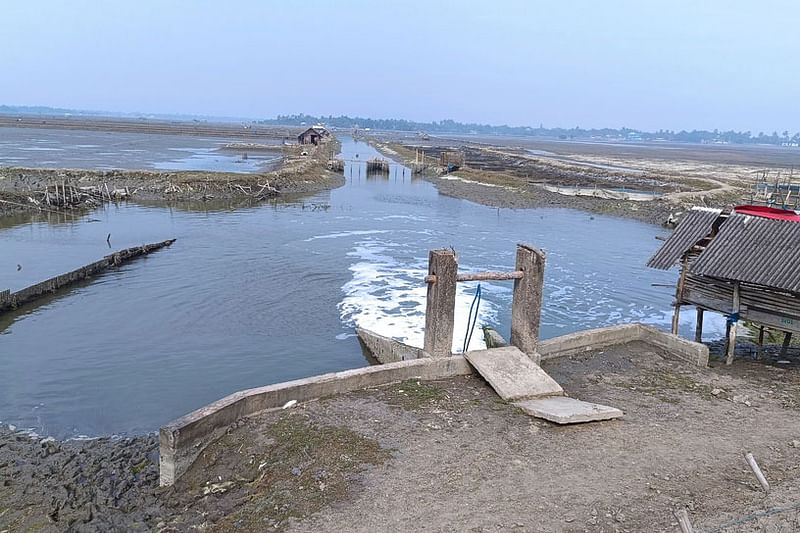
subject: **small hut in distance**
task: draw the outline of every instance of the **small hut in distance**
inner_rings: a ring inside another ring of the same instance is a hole
[[[298,136],[298,144],[305,145],[311,144],[318,145],[322,140],[331,134],[323,126],[315,126],[309,128],[300,134]]]
[[[727,316],[728,343],[727,348],[727,365],[733,362],[737,323],[742,319],[759,326],[759,357],[762,349],[764,326],[785,333],[782,355],[787,351],[793,333],[800,333],[800,216],[793,211],[757,206],[740,206],[730,210],[695,208],[687,212],[671,236],[647,263],[649,267],[665,270],[677,264],[681,266],[675,297],[672,331],[676,335],[681,306],[697,306],[696,342],[701,340],[704,310],[716,311]]]
[[[440,154],[440,165],[450,171],[457,170],[463,166],[465,162],[465,158],[463,153],[459,151],[442,151]]]

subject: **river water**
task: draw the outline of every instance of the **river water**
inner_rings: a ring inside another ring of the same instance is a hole
[[[56,437],[140,434],[156,430],[161,424],[238,390],[367,364],[352,329],[356,324],[416,345],[422,343],[428,249],[452,246],[459,254],[460,271],[512,268],[516,242],[530,243],[548,251],[541,336],[547,338],[582,329],[637,320],[668,328],[672,289],[652,287],[651,283],[674,283],[676,275],[645,268],[644,263],[660,244],[654,237],[666,232],[655,225],[561,209],[508,210],[491,208],[440,195],[430,183],[411,177],[409,170],[394,164],[388,177],[366,176],[364,161],[377,154],[370,146],[343,138],[346,186],[308,198],[243,209],[208,206],[205,210],[127,205],[105,207],[82,217],[0,219],[0,287],[15,290],[98,259],[109,252],[108,233],[113,250],[174,237],[178,240],[170,247],[52,297],[44,303],[0,318],[0,421]],[[489,324],[508,337],[512,282],[483,283],[479,325]],[[458,284],[455,347],[460,351],[476,283]],[[721,322],[706,325],[707,336],[720,335]],[[683,313],[683,332],[688,335],[693,316]],[[483,345],[479,329],[472,338],[472,349]]]

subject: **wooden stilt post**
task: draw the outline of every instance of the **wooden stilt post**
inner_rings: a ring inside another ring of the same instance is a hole
[[[675,308],[673,314],[671,328],[671,333],[678,336],[679,329],[678,324],[679,326],[680,304],[676,301]]]
[[[786,332],[785,334],[783,343],[780,355],[781,358],[785,358],[792,338],[792,333],[790,332]]]
[[[729,320],[730,328],[728,338],[727,353],[726,364],[731,365],[733,361],[734,357],[737,327],[740,305],[740,286],[739,282],[734,282],[733,295],[732,315]]]
[[[457,272],[458,268],[457,257],[454,251],[447,249],[429,251],[429,276],[435,276],[435,282],[428,283],[426,309],[426,319],[423,350],[432,357],[449,357],[452,353]]]
[[[697,306],[696,313],[696,321],[695,342],[702,343],[702,333],[703,327],[704,309]]]
[[[759,329],[757,357],[760,361],[763,355],[763,346],[764,330],[764,326],[762,325]]]
[[[685,253],[681,263],[681,272],[676,291],[675,299],[676,298],[674,314],[673,315],[671,333],[678,336],[679,328],[680,306],[681,306],[683,289],[688,266],[688,257]]]
[[[515,270],[524,272],[524,276],[519,279],[515,279],[513,293],[510,343],[518,348],[532,358],[538,364],[540,360],[537,350],[541,311],[544,271],[546,256],[545,252],[528,245],[519,244],[517,249],[516,266]]]

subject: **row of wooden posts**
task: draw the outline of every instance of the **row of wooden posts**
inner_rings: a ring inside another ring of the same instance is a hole
[[[545,252],[525,244],[518,244],[517,249],[515,270],[510,272],[487,272],[464,274],[458,274],[458,260],[455,251],[451,249],[430,250],[429,255],[429,270],[425,280],[427,284],[426,319],[423,350],[432,357],[451,356],[452,350],[454,327],[456,286],[458,282],[493,280],[514,280],[511,320],[511,344],[538,361],[537,348],[541,313],[544,270],[546,256]]]
[[[728,315],[726,326],[726,365],[732,365],[734,358],[739,321],[746,320],[759,325],[759,332],[757,346],[757,358],[761,359],[763,351],[765,324],[756,322],[753,318],[765,320],[770,327],[775,320],[779,318],[780,305],[782,301],[777,296],[775,301],[764,301],[773,305],[772,313],[749,309],[743,302],[741,282],[735,281],[732,286],[730,305],[724,309],[711,307],[707,309]],[[680,311],[681,307],[687,305],[696,305],[695,342],[702,342],[704,315],[706,308],[701,305],[699,300],[702,295],[698,288],[687,298],[685,291],[687,282],[690,278],[684,261],[682,272],[677,285],[671,332],[678,336]],[[785,357],[792,340],[793,331],[784,331],[784,338],[780,357]],[[708,304],[714,302],[721,304],[727,304],[721,299],[727,296],[727,292],[719,291],[713,295],[716,299],[705,298]],[[759,291],[758,295],[763,299],[768,297],[768,291]],[[745,298],[753,297],[753,293],[745,293]]]

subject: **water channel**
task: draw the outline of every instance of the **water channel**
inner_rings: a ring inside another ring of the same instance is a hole
[[[644,268],[645,261],[661,244],[653,237],[667,234],[662,228],[639,222],[562,209],[515,210],[490,208],[439,194],[432,185],[394,163],[388,176],[366,176],[364,161],[378,154],[368,145],[343,138],[346,185],[310,198],[283,201],[244,210],[212,205],[202,209],[133,205],[110,206],[79,217],[54,215],[50,218],[0,218],[0,288],[17,289],[95,260],[108,253],[107,234],[114,249],[176,237],[174,246],[50,298],[43,304],[0,317],[0,420],[45,435],[64,437],[137,434],[156,430],[161,424],[238,390],[367,364],[352,329],[357,325],[421,346],[428,249],[452,246],[458,252],[461,270],[507,269],[513,266],[516,242],[528,242],[548,251],[541,336],[547,338],[582,329],[637,320],[668,328],[671,290],[651,283],[674,283],[676,274]],[[483,284],[480,324],[490,324],[508,336],[512,282],[492,282]],[[477,284],[459,284],[455,345],[463,344],[467,312]],[[709,336],[717,335],[723,326],[712,322],[705,327]],[[686,335],[694,318],[687,312],[682,317]],[[481,344],[479,330],[471,341],[473,349]]]

